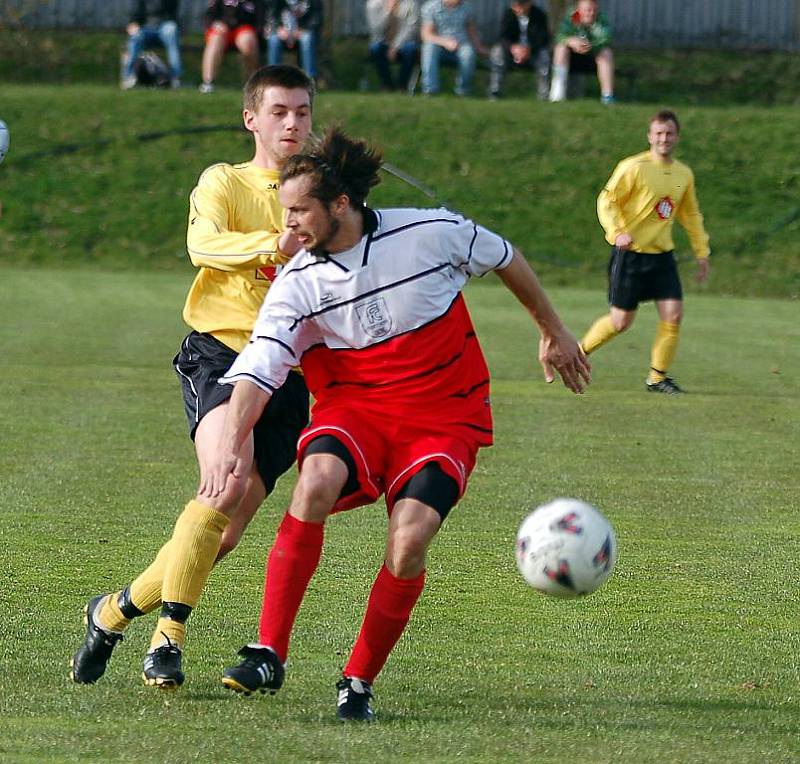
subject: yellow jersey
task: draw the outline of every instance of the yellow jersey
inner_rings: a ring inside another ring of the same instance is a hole
[[[620,233],[627,232],[634,239],[631,248],[634,252],[661,253],[673,250],[672,227],[676,217],[687,233],[696,258],[706,258],[710,253],[708,236],[705,230],[696,195],[693,173],[688,166],[679,161],[661,162],[654,160],[649,150],[622,160],[617,166],[597,199],[597,216],[605,231],[606,239],[612,246]]]
[[[283,229],[283,212],[278,199],[279,171],[256,167],[250,163],[234,164],[214,164],[203,172],[190,196],[187,248],[191,262],[200,269],[190,287],[182,317],[193,330],[209,334],[239,353],[246,345],[265,295],[279,265],[290,259],[278,250],[278,239]]]

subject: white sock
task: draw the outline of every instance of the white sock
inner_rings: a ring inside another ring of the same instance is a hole
[[[566,98],[568,75],[568,67],[561,65],[554,65],[552,70],[551,85],[549,99],[552,102],[564,101]]]

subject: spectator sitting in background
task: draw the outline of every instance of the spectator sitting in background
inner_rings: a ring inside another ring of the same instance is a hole
[[[477,55],[486,55],[487,51],[479,39],[473,12],[468,0],[428,0],[422,7],[421,13],[422,21],[421,31],[422,45],[421,67],[422,71],[423,94],[437,94],[440,88],[439,70],[440,62],[456,64],[458,69],[454,94],[461,96],[468,95],[471,89],[477,62]]]
[[[419,11],[415,0],[367,0],[366,10],[370,34],[369,54],[376,68],[381,84],[382,89],[391,91],[398,87],[407,90],[412,71],[416,63],[419,47],[417,40],[419,32]],[[397,82],[393,78],[390,64],[399,63]]]
[[[322,0],[272,0],[269,26],[270,30],[267,41],[268,65],[276,65],[281,63],[284,50],[298,50],[298,65],[312,78],[317,78],[316,47],[323,16]]]
[[[214,81],[226,51],[236,48],[242,55],[246,79],[259,67],[259,37],[263,32],[265,21],[264,0],[210,0],[205,15],[205,46],[202,59],[202,82],[199,89],[203,93],[211,93],[214,89]]]
[[[137,83],[135,68],[138,60],[143,51],[161,43],[166,52],[170,71],[170,85],[174,88],[180,87],[180,79],[182,75],[182,64],[179,43],[178,12],[179,0],[131,0],[130,4],[129,22],[126,28],[128,39],[127,53],[122,72],[121,87],[126,90],[133,88]]]
[[[547,14],[532,4],[532,0],[511,0],[510,5],[505,8],[501,18],[499,40],[490,50],[490,67],[489,98],[499,98],[506,67],[510,65],[520,68],[534,69],[537,75],[537,90],[540,100],[547,100],[549,85],[548,77],[550,61],[549,48],[550,39]]]
[[[605,16],[600,12],[597,0],[579,0],[576,8],[563,19],[557,34],[553,57],[553,68],[550,95],[550,101],[556,102],[566,100],[568,78],[570,70],[580,72],[597,72],[603,103],[610,104],[614,102],[614,61],[611,46],[611,28]]]

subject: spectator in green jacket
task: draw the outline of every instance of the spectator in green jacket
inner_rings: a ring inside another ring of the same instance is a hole
[[[600,12],[598,0],[579,0],[574,9],[563,19],[556,36],[556,44],[554,49],[550,96],[552,102],[562,101],[566,99],[569,72],[596,72],[599,80],[602,102],[606,104],[614,103],[614,60],[611,46],[611,28],[604,14]]]

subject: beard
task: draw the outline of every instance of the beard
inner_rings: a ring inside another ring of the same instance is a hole
[[[332,216],[329,216],[327,230],[324,235],[319,238],[309,250],[312,255],[319,257],[327,256],[327,247],[338,232],[340,228],[340,224],[338,220]]]

